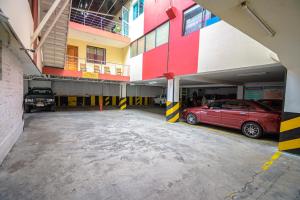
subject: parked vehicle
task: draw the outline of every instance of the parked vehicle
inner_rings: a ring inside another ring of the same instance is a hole
[[[258,102],[270,107],[275,110],[281,112],[283,107],[283,101],[279,99],[260,99],[262,100],[258,100]]]
[[[192,124],[197,124],[198,122],[216,125],[226,127],[237,129],[240,129],[245,136],[252,138],[259,138],[265,133],[278,133],[280,126],[280,113],[275,111],[268,107],[255,101],[239,100],[218,100],[216,101],[204,106],[185,109],[183,112],[183,117],[187,123]]]
[[[167,98],[166,100],[166,95],[158,95],[160,96],[156,96],[153,100],[154,100],[154,104],[159,105],[161,106],[166,104]]]
[[[29,113],[32,109],[36,108],[45,109],[49,111],[55,111],[55,98],[51,88],[33,88],[29,90],[28,94],[25,95],[24,102],[24,106],[25,112]]]

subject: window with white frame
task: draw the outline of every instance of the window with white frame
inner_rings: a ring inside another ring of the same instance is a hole
[[[151,32],[146,35],[146,46],[145,50],[148,51],[154,48],[155,48],[155,37],[156,33],[157,32],[153,31]]]
[[[163,44],[168,43],[169,35],[169,22],[166,23],[162,25],[158,28],[156,30],[156,47],[157,47]]]
[[[138,44],[138,53],[137,51],[138,55],[142,53],[144,53],[145,47],[145,37],[143,37],[139,39],[138,40],[137,44],[138,42],[137,46]]]
[[[134,3],[133,8],[133,20],[134,20],[140,16],[142,13],[143,15],[144,9],[144,0],[138,0],[136,1],[138,2]]]

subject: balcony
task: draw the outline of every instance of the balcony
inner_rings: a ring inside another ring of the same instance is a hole
[[[47,67],[47,66],[43,68],[43,73],[49,75],[61,77],[66,77],[86,79],[108,80],[109,81],[130,81],[129,70],[129,66],[127,65],[113,63],[105,62],[98,60],[88,60],[85,58],[80,58],[76,57],[68,56],[65,63],[64,69],[55,68],[51,67]]]
[[[72,39],[82,40],[93,43],[100,43],[100,44],[114,47],[118,48],[122,48],[126,47],[130,45],[130,39],[128,36],[128,23],[122,21],[122,23],[108,19],[108,16],[104,17],[96,14],[95,12],[89,11],[83,11],[79,9],[72,8],[69,25],[69,30],[68,37]]]

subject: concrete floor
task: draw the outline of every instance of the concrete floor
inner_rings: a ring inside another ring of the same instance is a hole
[[[276,142],[268,139],[260,140],[252,140],[229,130],[206,126],[190,126],[183,123],[170,124],[165,122],[163,116],[144,110],[130,110],[123,111],[115,110],[107,111],[36,113],[26,115],[25,128],[24,132],[0,168],[0,200],[53,199],[57,200],[76,199],[138,200],[172,200],[176,199],[185,200],[252,199],[278,200],[300,199],[300,158],[289,154],[282,154],[265,172],[261,168],[271,157],[276,151]]]

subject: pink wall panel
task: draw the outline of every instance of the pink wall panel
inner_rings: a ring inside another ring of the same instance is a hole
[[[143,79],[153,79],[158,77],[162,77],[163,73],[170,72],[174,73],[176,75],[180,75],[197,73],[198,62],[199,40],[199,31],[193,33],[186,36],[182,36],[183,22],[183,11],[195,4],[194,0],[173,0],[173,5],[176,9],[176,18],[170,20],[170,30],[169,57],[169,61],[168,70],[167,70],[167,65],[168,45],[162,45],[165,47],[158,47],[154,49],[149,52],[145,52],[143,56]],[[170,7],[170,0],[146,0],[145,3],[145,10],[144,17],[145,15],[144,32],[146,33],[154,29],[169,19],[165,11]]]
[[[143,71],[142,76],[143,80],[147,80],[160,77],[168,70],[166,69],[167,63],[167,53],[168,47],[167,43],[156,48],[144,53],[143,58]]]

